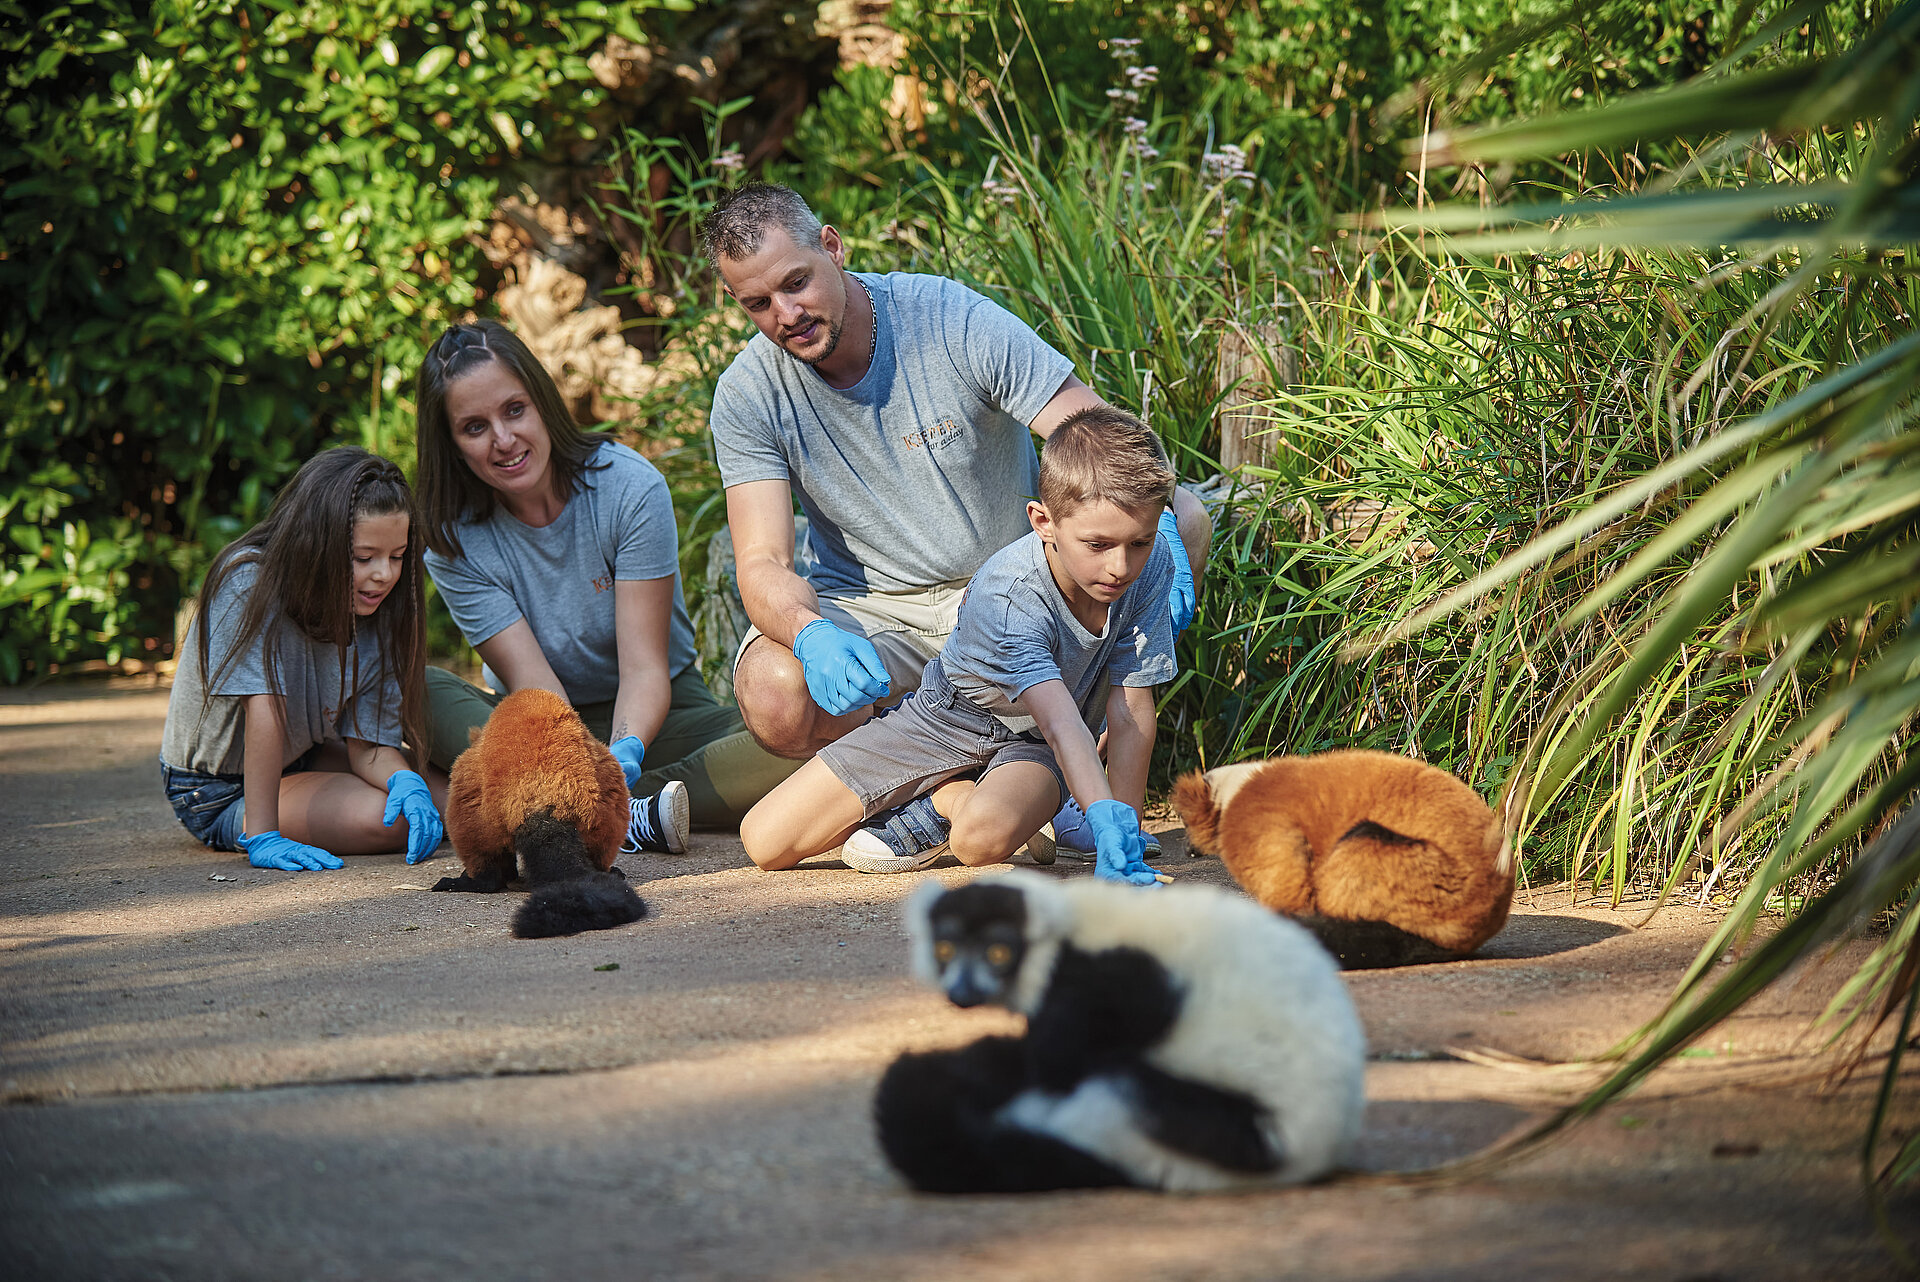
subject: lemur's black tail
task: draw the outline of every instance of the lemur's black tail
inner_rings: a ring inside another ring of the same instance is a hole
[[[513,844],[532,890],[514,915],[511,930],[516,938],[544,938],[612,928],[642,919],[647,912],[645,904],[618,872],[601,872],[592,859],[578,830],[553,816],[550,809],[529,816],[514,832]]]
[[[880,1145],[886,1157],[912,1187],[928,1193],[1021,1192],[1128,1185],[1127,1175],[1099,1159],[1049,1136],[1027,1131],[999,1119],[1000,1108],[1022,1091],[1026,1075],[1024,1043],[1019,1037],[989,1036],[956,1050],[904,1053],[884,1072],[875,1096],[874,1114]]]
[[[518,938],[540,938],[570,935],[590,930],[609,929],[644,918],[647,906],[622,878],[610,873],[597,872],[583,877],[535,888],[514,914],[511,933]]]

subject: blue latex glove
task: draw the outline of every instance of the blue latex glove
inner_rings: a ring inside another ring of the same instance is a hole
[[[387,782],[388,798],[383,817],[384,826],[392,826],[398,817],[404,814],[409,826],[406,862],[411,865],[429,857],[438,846],[444,834],[443,824],[425,780],[415,771],[403,769],[392,773]]]
[[[610,751],[621,767],[627,787],[631,791],[642,773],[642,762],[645,750],[643,741],[635,735],[625,735],[609,745]]]
[[[818,619],[804,627],[795,639],[794,652],[801,663],[810,695],[819,706],[833,715],[843,715],[886,696],[890,690],[890,676],[872,643],[863,636],[842,630],[825,619]]]
[[[1190,562],[1180,536],[1173,510],[1169,507],[1161,512],[1158,523],[1159,533],[1164,536],[1173,555],[1175,567],[1174,583],[1169,593],[1169,608],[1173,630],[1176,639],[1191,623],[1197,608],[1197,593]]]
[[[322,849],[286,838],[278,829],[262,833],[250,836],[243,834],[239,839],[240,848],[246,853],[250,865],[257,868],[290,871],[340,869],[344,861]]]
[[[1145,841],[1137,812],[1131,807],[1117,800],[1105,799],[1084,808],[1088,823],[1092,829],[1096,845],[1095,877],[1143,886],[1157,886],[1156,872],[1144,861]]]

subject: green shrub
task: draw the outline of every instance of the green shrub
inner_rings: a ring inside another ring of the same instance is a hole
[[[634,6],[489,0],[453,7],[426,0],[350,0],[294,6],[221,0],[103,0],[53,7],[39,17],[6,0],[0,51],[8,65],[0,90],[0,293],[10,301],[0,348],[0,521],[4,521],[5,680],[19,680],[81,657],[115,657],[129,632],[170,637],[171,604],[215,548],[260,516],[274,486],[323,444],[344,438],[408,461],[412,428],[400,400],[427,335],[476,301],[477,253],[469,243],[517,156],[538,154],[555,129],[600,101],[582,54],[609,29],[639,37]]]

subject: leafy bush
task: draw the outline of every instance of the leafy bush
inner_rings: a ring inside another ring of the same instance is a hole
[[[427,334],[476,302],[477,253],[469,243],[517,156],[538,154],[556,130],[601,100],[583,54],[609,29],[638,38],[637,6],[492,0],[452,7],[426,0],[289,4],[206,0],[100,0],[51,8],[39,17],[6,0],[0,47],[8,66],[0,93],[0,290],[11,302],[0,343],[0,517],[8,531],[0,593],[7,601],[2,678],[14,681],[80,656],[114,656],[126,635],[170,636],[172,598],[191,586],[207,555],[259,516],[274,486],[321,445],[343,437],[404,460],[412,453],[410,417],[398,402]]]

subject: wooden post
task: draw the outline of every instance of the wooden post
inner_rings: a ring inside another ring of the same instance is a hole
[[[1230,323],[1219,339],[1215,388],[1225,392],[1219,407],[1220,463],[1226,473],[1244,464],[1272,467],[1278,448],[1270,399],[1275,391],[1299,381],[1297,352],[1282,341],[1280,327],[1271,321],[1252,326]]]

